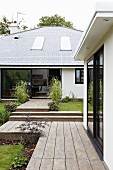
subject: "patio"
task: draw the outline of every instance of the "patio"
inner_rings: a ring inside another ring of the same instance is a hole
[[[107,168],[105,165],[104,161],[101,161],[93,146],[84,129],[82,123],[78,122],[51,122],[49,127],[47,128],[46,129],[46,137],[41,137],[38,142],[34,152],[30,161],[28,165],[27,170],[78,170],[106,170]]]

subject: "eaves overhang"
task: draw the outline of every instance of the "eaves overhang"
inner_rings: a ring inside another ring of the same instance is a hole
[[[84,33],[79,43],[76,51],[74,57],[75,58],[82,60],[83,60],[91,54],[91,53],[95,48],[101,41],[106,34],[113,25],[113,9],[112,7],[112,11],[110,7],[110,10],[105,10],[107,11],[100,9],[102,10],[97,10],[94,14],[92,19],[87,29]],[[113,7],[113,2],[112,5]]]

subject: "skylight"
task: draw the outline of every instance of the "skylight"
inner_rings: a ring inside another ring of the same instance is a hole
[[[72,50],[70,41],[70,37],[61,37],[61,50],[65,51],[69,51]]]
[[[33,44],[31,49],[34,50],[42,50],[44,42],[44,37],[43,36],[39,36],[37,37],[36,37]]]

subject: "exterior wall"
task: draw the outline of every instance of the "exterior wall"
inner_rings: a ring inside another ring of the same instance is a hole
[[[63,67],[62,72],[62,98],[64,98],[66,96],[72,97],[72,92],[76,98],[83,98],[83,86],[85,85],[81,84],[75,84],[75,68],[66,68],[64,69]]]
[[[85,61],[84,64],[84,108],[83,121],[84,126],[87,131],[87,61]]]
[[[112,76],[113,72],[113,28],[107,37],[105,41],[104,48],[104,159],[110,170],[113,170],[113,137],[113,131],[112,133],[113,127],[113,74]]]
[[[83,123],[85,128],[87,129],[87,61],[102,45],[103,43],[104,45],[104,88],[103,108],[103,134],[104,132],[103,139],[104,143],[103,144],[103,158],[105,162],[110,170],[113,170],[113,149],[112,151],[113,145],[113,131],[112,133],[113,127],[113,106],[112,108],[113,102],[113,75],[112,77],[113,69],[113,27],[109,32],[98,45],[97,48],[95,48],[91,54],[91,56],[87,56],[87,59],[85,60],[84,71],[84,91],[84,121]]]
[[[1,68],[0,70],[0,101],[1,99]]]

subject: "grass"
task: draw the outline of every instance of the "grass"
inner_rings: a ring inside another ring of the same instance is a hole
[[[9,116],[11,114],[8,112],[6,112],[5,107],[4,109],[5,103],[1,102],[0,103],[0,126],[9,120]]]
[[[0,113],[2,112],[6,112],[5,111],[4,105],[6,105],[2,102],[0,102]]]
[[[90,104],[88,104],[88,109],[89,111],[93,111],[93,106]]]
[[[15,157],[18,155],[22,154],[23,145],[19,144],[20,145],[0,145],[0,170],[9,170],[9,169],[11,166],[13,162]]]
[[[59,111],[81,111],[83,114],[83,101],[70,101],[67,103],[62,103],[64,102],[59,103]]]

